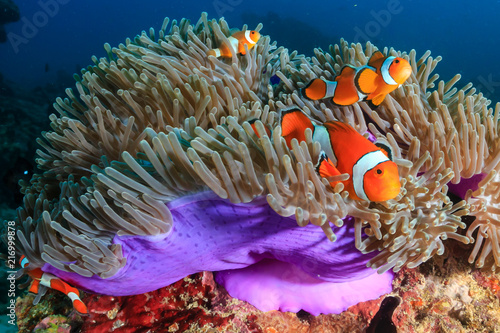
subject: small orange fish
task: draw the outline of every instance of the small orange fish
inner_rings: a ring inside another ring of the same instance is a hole
[[[80,298],[79,292],[76,288],[72,287],[57,277],[49,273],[41,271],[41,268],[36,268],[32,270],[26,272],[33,280],[28,291],[33,293],[38,294],[40,284],[49,288],[54,289],[60,291],[64,293],[72,300],[73,306],[79,313],[83,314],[87,314],[88,312],[87,308]],[[27,268],[29,265],[29,260],[23,254],[19,261],[22,268]]]
[[[408,61],[400,57],[389,56],[389,57],[384,56],[379,50],[371,56],[367,66],[356,67],[349,65],[344,66],[339,74],[335,77],[334,81],[328,81],[320,79],[314,79],[306,86],[301,90],[303,97],[313,100],[332,98],[333,103],[344,106],[349,105],[363,100],[368,101],[375,107],[380,105],[383,101],[386,95],[393,91],[407,80],[411,74],[412,70]]]
[[[310,128],[313,132],[313,141],[319,142],[322,150],[316,168],[318,173],[325,178],[346,173],[350,176],[348,180],[342,182],[351,199],[380,202],[392,199],[400,193],[400,183],[397,165],[391,160],[392,154],[390,147],[379,143],[372,143],[349,125],[338,121],[329,121],[321,125],[315,125],[299,108],[294,108],[281,111],[281,120],[282,134],[289,148],[291,148],[291,140],[295,138],[299,141],[305,141],[305,129]],[[338,182],[331,182],[331,187],[335,186]]]
[[[257,43],[261,36],[259,32],[251,30],[246,30],[244,31],[238,31],[231,35],[228,39],[233,49],[233,52],[244,55],[246,53],[245,48],[245,44],[249,50],[254,47],[256,43]],[[230,48],[225,44],[223,44],[218,48],[208,51],[208,55],[210,56],[230,58],[232,55]]]

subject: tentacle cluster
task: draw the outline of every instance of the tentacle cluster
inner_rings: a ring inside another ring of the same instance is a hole
[[[257,196],[267,196],[268,203],[278,214],[295,217],[299,225],[313,224],[320,226],[331,240],[335,239],[331,226],[341,226],[346,215],[355,217],[356,247],[363,252],[380,251],[369,263],[380,272],[405,266],[413,267],[444,251],[443,241],[450,238],[466,243],[472,242],[474,232],[478,230],[471,260],[481,267],[497,268],[500,256],[498,237],[498,163],[500,159],[500,140],[498,136],[498,112],[489,108],[489,102],[469,84],[460,90],[454,87],[460,76],[443,83],[432,73],[440,59],[430,57],[430,51],[417,60],[416,52],[402,53],[386,48],[382,52],[407,58],[414,70],[410,79],[391,94],[376,111],[363,102],[347,107],[338,107],[328,100],[314,102],[304,99],[297,91],[312,78],[321,77],[332,80],[344,64],[365,65],[376,48],[369,42],[364,49],[360,44],[349,45],[343,40],[327,52],[317,49],[314,57],[308,58],[280,47],[264,36],[245,56],[235,54],[230,58],[221,60],[205,54],[220,43],[229,43],[230,30],[224,19],[210,22],[204,13],[196,24],[166,20],[157,35],[152,29],[115,48],[105,45],[108,57],[93,60],[94,64],[77,76],[76,91],[67,88],[67,98],[58,98],[54,106],[59,115],[50,115],[52,131],[42,134],[37,162],[42,171],[23,187],[25,198],[17,220],[17,254],[25,254],[35,268],[48,263],[59,269],[87,276],[98,275],[104,278],[114,275],[125,263],[120,247],[112,243],[114,235],[152,235],[170,232],[173,220],[164,203],[193,192],[210,190],[234,203],[250,202]],[[317,121],[339,120],[348,123],[365,136],[370,132],[392,147],[400,170],[402,189],[397,197],[384,203],[351,201],[341,184],[333,188],[313,170],[321,149],[308,130],[305,142],[292,141],[292,149],[288,149],[281,135],[278,110],[291,105],[298,106]],[[454,205],[448,196],[448,185],[474,176],[489,174],[475,191]],[[477,217],[465,236],[458,231],[467,227],[460,218],[468,213]],[[280,84],[271,85],[271,77],[277,75]]]

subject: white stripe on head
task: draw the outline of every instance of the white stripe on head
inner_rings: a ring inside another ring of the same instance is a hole
[[[221,55],[221,52],[219,48],[217,48],[213,50],[215,52],[215,56],[218,57],[222,56]]]
[[[250,36],[251,31],[250,30],[246,30],[245,33],[245,37],[248,42],[253,45],[253,44],[257,43],[251,39]]]
[[[370,201],[367,196],[364,190],[364,176],[366,172],[374,168],[379,164],[389,160],[385,154],[381,150],[378,150],[367,153],[360,158],[353,167],[353,174],[352,181],[353,179],[354,190],[357,196],[361,199],[366,201]]]
[[[313,141],[319,142],[322,150],[326,153],[326,155],[335,166],[337,165],[337,160],[331,144],[331,139],[327,129],[323,126],[318,126],[314,125]]]
[[[384,61],[381,67],[381,72],[384,82],[389,85],[398,85],[398,84],[392,77],[389,72],[389,68],[393,62],[395,58],[394,56],[390,56]]]
[[[337,82],[335,81],[330,81],[324,80],[324,81],[326,84],[326,92],[324,98],[329,98],[329,97],[333,98],[334,97],[337,86]]]

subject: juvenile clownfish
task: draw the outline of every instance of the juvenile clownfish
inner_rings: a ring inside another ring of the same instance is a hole
[[[231,35],[228,39],[234,51],[239,54],[245,55],[246,51],[245,48],[245,44],[249,50],[254,47],[256,43],[257,43],[261,36],[259,32],[252,30],[246,30],[244,31],[238,31]],[[223,44],[218,48],[208,51],[208,55],[210,56],[230,58],[232,55],[230,48],[225,44]]]
[[[411,74],[412,70],[408,61],[400,57],[389,56],[389,57],[384,56],[380,51],[376,51],[371,57],[367,66],[356,67],[349,65],[344,66],[341,70],[340,74],[335,77],[334,81],[328,81],[320,79],[315,79],[308,83],[301,91],[304,97],[313,100],[332,98],[333,103],[344,106],[353,104],[363,100],[368,101],[375,107],[379,106],[383,101],[386,95],[393,91],[406,81]]]
[[[397,165],[391,160],[393,151],[387,146],[379,143],[374,144],[360,134],[348,124],[336,121],[329,121],[321,125],[315,125],[298,107],[281,111],[281,121],[282,134],[289,148],[291,148],[291,140],[295,138],[299,141],[305,141],[305,129],[310,128],[313,133],[313,141],[319,142],[322,150],[316,168],[317,172],[324,178],[342,174],[349,174],[349,179],[342,182],[351,199],[379,202],[392,199],[400,193],[400,183]],[[331,187],[335,186],[338,182],[330,182]]]
[[[87,314],[88,310],[85,304],[81,301],[80,297],[79,292],[76,288],[72,287],[57,277],[49,273],[42,271],[40,267],[32,270],[27,271],[27,273],[33,280],[28,291],[38,295],[40,284],[47,287],[60,291],[64,293],[72,300],[73,306],[79,313],[83,314]],[[26,269],[29,265],[29,261],[25,255],[22,255],[19,261],[21,267]]]

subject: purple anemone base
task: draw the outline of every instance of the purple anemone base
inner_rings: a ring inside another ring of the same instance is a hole
[[[351,218],[344,219],[344,227],[333,229],[337,236],[336,242],[330,242],[318,226],[310,225],[299,228],[294,218],[283,217],[274,212],[263,197],[246,204],[233,204],[208,191],[175,200],[167,204],[174,220],[172,232],[156,236],[114,236],[114,243],[121,244],[124,256],[127,260],[126,265],[110,278],[104,279],[97,276],[85,277],[75,273],[61,271],[47,264],[42,268],[79,288],[96,293],[118,296],[141,294],[169,285],[191,274],[203,271],[221,272],[217,275],[217,281],[225,286],[231,296],[247,301],[262,310],[298,311],[302,309],[313,314],[326,313],[340,313],[350,306],[363,301],[374,299],[391,291],[393,274],[389,272],[379,275],[373,270],[366,267],[366,263],[374,254],[363,255],[354,247],[354,228]]]

